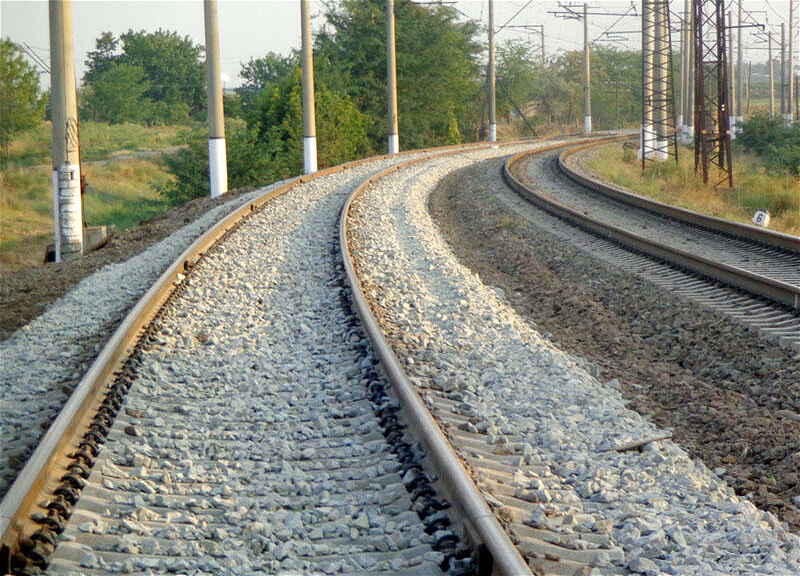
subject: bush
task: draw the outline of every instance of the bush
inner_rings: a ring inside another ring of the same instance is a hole
[[[766,115],[758,115],[753,117],[747,122],[743,124],[742,131],[737,137],[735,142],[747,151],[762,157],[770,168],[787,171],[796,177],[800,176],[800,125],[794,124],[790,126],[786,126],[783,119]]]
[[[226,137],[226,147],[228,166],[228,187],[231,189],[268,183],[276,179],[275,168],[270,161],[269,156],[257,140],[255,132],[241,125],[228,127]],[[209,170],[207,140],[196,140],[186,149],[180,150],[177,154],[165,156],[164,161],[169,171],[176,180],[158,191],[170,204],[175,205],[209,194]]]

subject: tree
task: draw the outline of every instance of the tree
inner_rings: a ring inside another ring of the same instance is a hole
[[[103,72],[120,57],[116,52],[119,46],[119,40],[115,38],[111,32],[102,32],[100,37],[95,40],[96,50],[87,53],[88,59],[84,62],[87,67],[87,71],[84,75],[83,83],[93,84],[95,77]]]
[[[465,133],[473,133],[480,118],[480,83],[477,59],[481,46],[474,40],[479,28],[473,23],[458,21],[457,12],[450,7],[437,5],[421,7],[408,0],[398,0],[395,6],[396,18],[399,125],[402,146],[412,148],[458,142]],[[367,132],[374,149],[385,149],[387,132],[385,5],[384,0],[344,0],[328,9],[325,29],[317,36],[315,56],[315,75],[334,92],[348,95],[357,108],[372,120]]]
[[[241,64],[242,69],[239,74],[245,81],[243,85],[237,88],[236,92],[240,95],[242,104],[245,114],[256,102],[261,94],[265,89],[283,81],[300,65],[299,53],[294,49],[287,57],[271,51],[262,58],[255,59],[251,58],[246,64]]]
[[[193,45],[189,36],[181,37],[175,32],[160,30],[151,33],[129,30],[117,39],[109,32],[104,32],[96,41],[97,50],[89,53],[89,58],[86,62],[88,70],[84,78],[84,86],[91,92],[112,95],[110,81],[117,80],[123,82],[118,91],[128,89],[136,68],[142,70],[142,80],[147,88],[140,94],[146,113],[140,120],[150,123],[186,121],[189,116],[202,117],[205,113],[205,68],[202,45]],[[94,108],[103,109],[119,107],[117,103]],[[98,90],[98,82],[107,84]]]
[[[259,139],[270,156],[274,169],[275,178],[284,178],[302,173],[303,167],[303,151],[302,76],[300,68],[296,68],[284,81],[263,92],[257,105],[259,114],[253,118],[252,125],[257,131]],[[316,126],[319,146],[318,151],[318,161],[321,168],[336,165],[361,157],[368,156],[371,152],[366,130],[369,123],[368,118],[356,109],[349,97],[334,93],[321,83],[317,83],[315,96],[316,104]]]
[[[34,127],[43,120],[46,103],[46,97],[40,94],[38,73],[32,65],[23,57],[21,49],[14,43],[8,39],[1,39],[0,44],[0,148],[3,161],[8,160],[10,140],[15,133]]]
[[[541,84],[543,76],[546,72],[544,67],[540,62],[538,51],[529,41],[511,40],[497,46],[497,112],[501,115],[510,115],[514,109],[515,104],[521,110],[533,102],[538,88]],[[526,112],[526,117],[529,122],[545,121],[545,115],[539,114],[531,118]]]
[[[112,62],[109,66],[104,66],[102,72],[94,74],[92,86],[85,95],[85,112],[94,119],[111,123],[138,122],[148,118],[150,110],[150,103],[144,96],[150,84],[144,79],[145,73],[141,67],[123,63]]]
[[[163,103],[168,107],[184,105],[192,116],[204,112],[206,92],[205,63],[203,59],[204,49],[201,45],[193,45],[190,36],[180,37],[176,32],[160,30],[152,33],[128,31],[120,36],[123,53],[121,61],[128,64],[141,66],[145,72],[145,77],[150,85],[144,96],[153,101]]]

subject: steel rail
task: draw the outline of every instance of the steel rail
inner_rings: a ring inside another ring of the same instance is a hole
[[[559,157],[558,162],[559,169],[569,178],[586,187],[620,201],[640,207],[655,213],[711,230],[742,238],[791,252],[800,253],[800,238],[795,236],[747,224],[730,221],[662,203],[636,194],[615,185],[601,182],[579,173],[568,165],[567,158],[586,149],[601,144],[597,142],[590,142],[564,151]]]
[[[732,266],[728,265],[681,250],[669,246],[606,224],[547,196],[539,195],[516,178],[512,172],[513,165],[531,153],[523,152],[508,159],[504,165],[503,175],[510,187],[542,208],[591,232],[643,253],[692,271],[706,277],[788,306],[795,309],[800,308],[800,288]]]
[[[378,173],[361,184],[350,197],[341,212],[339,228],[341,249],[347,281],[351,288],[353,304],[356,311],[400,403],[404,414],[415,436],[423,441],[426,455],[433,461],[444,491],[464,519],[473,540],[483,544],[491,557],[495,573],[506,576],[531,576],[532,571],[497,520],[463,465],[444,433],[411,384],[387,340],[383,334],[362,290],[362,286],[354,265],[348,242],[348,219],[353,203],[370,185],[400,169],[428,159],[424,158],[410,161]]]
[[[20,472],[0,503],[0,569],[7,570],[11,557],[19,551],[19,540],[39,527],[29,516],[40,508],[37,503],[50,495],[57,485],[60,477],[66,470],[69,460],[67,454],[75,450],[80,439],[100,405],[109,380],[132,350],[146,327],[180,282],[182,275],[196,264],[206,251],[243,220],[270,201],[290,191],[300,184],[366,163],[385,159],[391,157],[387,155],[362,159],[321,170],[313,174],[299,177],[242,205],[195,240],[163,273],[126,316],[88,369]],[[403,151],[399,156],[449,150],[466,150],[485,146],[483,142],[430,149]]]

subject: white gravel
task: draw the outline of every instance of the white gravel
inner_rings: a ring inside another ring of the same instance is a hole
[[[654,437],[664,433],[627,408],[613,383],[601,383],[581,366],[586,364],[556,348],[505,303],[501,292],[483,284],[477,276],[457,262],[426,211],[426,197],[442,176],[475,160],[508,153],[507,151],[465,153],[455,158],[434,160],[386,178],[358,203],[359,221],[365,228],[359,232],[360,261],[367,271],[363,279],[378,303],[381,314],[412,352],[405,360],[412,375],[421,385],[445,381],[459,390],[451,397],[463,399],[464,410],[474,421],[493,427],[493,435],[519,438],[531,445],[532,460],[548,464],[555,474],[558,490],[573,491],[596,524],[610,525],[611,535],[626,553],[617,567],[645,574],[800,574],[800,538],[784,530],[775,518],[735,495],[717,476],[670,441],[652,442],[640,452],[612,450],[629,442]],[[545,513],[535,520],[546,526]]]
[[[109,322],[122,317],[191,243],[225,216],[246,202],[285,182],[281,181],[230,201],[215,208],[128,261],[107,266],[78,283],[71,291],[50,305],[46,311],[0,344],[0,436],[3,440],[0,464],[0,496],[6,492],[19,468],[8,464],[9,457],[24,455],[31,451],[64,403],[68,394],[83,375],[77,368],[75,358],[85,357],[86,341],[93,341],[98,334],[109,331]]]
[[[204,257],[187,281],[187,287],[162,317],[155,341],[142,352],[138,374],[58,549],[52,558],[51,573],[71,573],[82,569],[115,572],[143,571],[221,574],[284,573],[347,574],[395,572],[436,574],[444,555],[431,548],[435,537],[426,534],[399,476],[400,465],[384,439],[367,393],[374,359],[364,356],[365,341],[343,299],[342,272],[334,251],[340,205],[364,178],[398,160],[383,160],[314,180],[271,202]]]

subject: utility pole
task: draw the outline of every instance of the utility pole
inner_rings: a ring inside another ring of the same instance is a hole
[[[736,132],[735,129],[737,102],[737,77],[736,68],[733,64],[734,60],[734,42],[733,27],[730,23],[728,26],[728,33],[729,53],[727,57],[730,82],[729,86],[730,94],[729,98],[730,106],[728,111],[729,117],[729,130],[730,138],[734,140]],[[728,10],[728,22],[731,23],[733,22],[732,12]]]
[[[752,62],[747,62],[747,80],[745,88],[745,95],[746,101],[745,114],[750,115],[750,104],[751,90],[752,68]]]
[[[772,30],[767,30],[768,48],[769,71],[770,81],[770,102],[769,107],[770,113],[770,117],[775,117],[775,93],[774,65],[772,45]]]
[[[642,168],[644,169],[647,158],[655,148],[656,138],[653,124],[654,120],[653,104],[654,100],[655,82],[655,16],[653,8],[653,0],[643,0],[642,9],[642,30],[643,88],[642,131],[640,139],[640,149],[639,154],[642,161]]]
[[[781,55],[780,78],[780,88],[781,110],[781,116],[785,118],[786,112],[786,88],[785,84],[786,78],[786,48],[785,27],[785,23],[781,22]]]
[[[688,46],[689,44],[688,55],[687,93],[686,106],[684,113],[686,120],[686,135],[685,142],[688,143],[694,140],[694,116],[695,94],[694,84],[695,80],[695,68],[696,64],[695,59],[695,44],[694,27],[696,26],[695,17],[695,11],[691,9],[689,15]]]
[[[743,123],[743,111],[745,104],[744,83],[745,85],[743,50],[743,11],[742,0],[738,0],[738,16],[737,39],[737,77],[736,88],[737,92],[736,97],[736,111],[735,130],[738,134],[740,130],[739,126]]]
[[[584,2],[583,7],[584,41],[584,134],[590,134],[592,130],[591,97],[590,51],[588,16],[588,4]]]
[[[491,142],[496,142],[496,80],[495,59],[494,0],[488,0],[488,19],[489,51],[488,74],[487,80],[488,84],[489,128],[488,140]]]
[[[672,156],[678,158],[672,75],[670,62],[671,54],[671,38],[669,20],[669,0],[642,0],[642,48],[643,68],[642,73],[643,99],[642,131],[640,141],[640,154],[643,169],[648,161],[660,161]]]
[[[788,87],[787,110],[786,122],[790,125],[793,121],[793,113],[795,97],[794,82],[794,55],[795,33],[795,0],[789,0],[789,34],[788,57]]]
[[[215,198],[228,191],[225,130],[224,119],[218,24],[218,11],[217,0],[204,0],[205,38],[206,46],[209,137],[208,145],[209,159],[210,197]]]
[[[680,81],[680,98],[679,111],[677,123],[681,134],[685,133],[686,105],[688,97],[688,49],[689,43],[688,39],[689,33],[689,24],[688,19],[690,0],[684,0],[684,10],[681,25],[680,50],[681,54]]]
[[[52,158],[53,166],[52,178],[53,196],[55,251],[55,262],[80,257],[83,252],[83,220],[81,196],[81,179],[76,88],[72,28],[71,0],[49,0],[49,24],[51,59]]]
[[[396,154],[399,152],[398,119],[397,90],[396,60],[395,39],[395,23],[394,0],[386,0],[387,24],[387,91],[388,109],[387,113],[388,125],[388,154]]]
[[[311,174],[317,172],[317,149],[315,119],[315,108],[313,62],[311,24],[309,0],[300,0],[301,9],[302,67],[303,97],[303,140],[304,174]]]
[[[709,167],[715,165],[724,178],[712,185],[717,186],[725,184],[729,187],[733,186],[731,156],[729,89],[727,52],[725,42],[725,13],[723,0],[693,0],[694,24],[695,66],[695,172],[701,172],[705,184],[709,184]]]

